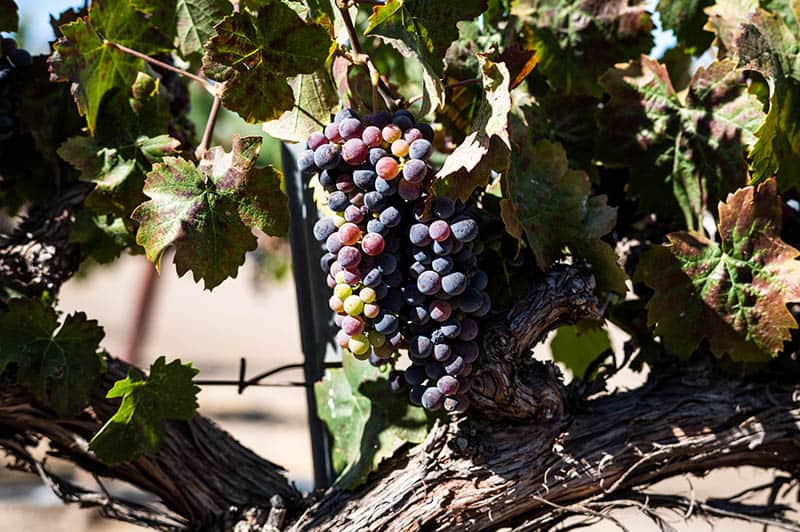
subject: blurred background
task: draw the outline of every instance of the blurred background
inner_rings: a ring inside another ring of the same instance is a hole
[[[259,249],[251,254],[236,278],[227,281],[210,293],[187,277],[177,278],[170,256],[164,258],[161,276],[155,276],[153,267],[141,256],[126,256],[108,266],[89,265],[62,288],[58,307],[64,311],[82,310],[105,327],[104,347],[115,356],[127,356],[144,368],[160,355],[192,362],[204,379],[237,379],[239,357],[247,357],[249,374],[285,364],[302,362],[296,303],[287,241],[261,236]],[[199,394],[200,413],[210,417],[249,448],[286,468],[288,476],[302,492],[312,490],[313,476],[303,387],[262,387],[246,389],[240,396],[235,387],[207,386]],[[65,506],[36,478],[0,467],[0,530],[35,532],[139,530],[132,526],[104,520],[93,512]],[[22,25],[16,41],[33,54],[49,53],[53,35],[48,15],[58,16],[65,8],[82,5],[82,0],[18,0]],[[737,487],[755,485],[766,473],[750,468],[719,472],[706,478],[674,481],[660,489],[703,497],[726,495],[737,491]],[[262,133],[261,127],[249,125],[223,108],[211,143],[229,147],[233,133],[265,136],[260,163],[280,166],[280,143]],[[192,86],[192,118],[201,133],[212,102],[207,92]],[[628,510],[617,517],[632,530],[657,530],[649,520]],[[655,31],[656,45],[651,54],[659,58],[676,42],[671,32]],[[611,385],[630,388],[642,382],[646,375],[629,373],[616,379]],[[685,524],[678,515],[673,522],[677,530],[712,530],[708,524],[695,520]],[[302,380],[300,371],[276,376],[275,383]],[[718,521],[727,530],[761,530],[732,522]],[[537,349],[536,357],[550,358],[549,341]],[[611,331],[614,347],[619,349],[625,337],[618,331]],[[591,530],[615,530],[617,526],[605,521]],[[70,475],[70,465],[65,463],[57,466],[62,474]],[[146,320],[138,315],[144,307]]]

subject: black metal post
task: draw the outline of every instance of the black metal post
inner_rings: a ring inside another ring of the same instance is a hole
[[[323,376],[326,353],[333,349],[331,342],[333,335],[331,318],[327,306],[328,290],[318,264],[322,255],[321,246],[312,238],[312,228],[317,218],[311,190],[305,186],[305,180],[297,166],[297,158],[304,146],[283,144],[281,150],[283,171],[291,216],[289,234],[303,353],[305,378],[307,382],[315,382]],[[325,488],[331,485],[334,479],[329,440],[322,422],[318,417],[313,386],[307,386],[306,394],[314,471],[314,484],[316,489]]]

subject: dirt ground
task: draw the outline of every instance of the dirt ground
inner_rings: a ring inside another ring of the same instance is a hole
[[[247,357],[249,371],[256,372],[283,364],[302,361],[293,283],[289,280],[254,286],[252,260],[244,267],[237,279],[226,282],[211,293],[194,284],[189,276],[178,279],[172,265],[165,261],[158,285],[157,298],[141,364],[146,365],[159,355],[192,361],[204,378],[236,378],[239,357]],[[240,396],[233,387],[205,387],[199,395],[200,410],[258,453],[286,467],[289,477],[302,490],[310,489],[312,477],[310,445],[306,428],[306,407],[303,388],[271,387],[249,388]],[[64,311],[82,310],[105,326],[106,336],[104,346],[112,353],[122,353],[127,343],[140,280],[149,266],[142,257],[126,257],[110,268],[96,270],[87,280],[72,280],[63,288],[59,308]],[[91,512],[64,506],[44,487],[29,476],[0,470],[0,530],[27,532],[125,531],[137,529],[133,526],[104,521]],[[666,490],[699,497],[722,496],[755,484],[766,475],[752,468],[719,472],[705,479],[675,480],[662,484]],[[659,530],[638,511],[626,510],[613,515],[632,531]],[[680,531],[707,531],[713,528],[698,519],[684,523],[679,515],[672,515],[669,523]],[[716,530],[733,531],[762,530],[729,521],[718,523]],[[613,522],[607,520],[586,529],[598,531],[619,529]],[[283,375],[277,380],[286,381],[300,378],[300,373]],[[632,385],[640,377],[627,377],[618,384]],[[549,350],[544,346],[538,355],[547,357]]]

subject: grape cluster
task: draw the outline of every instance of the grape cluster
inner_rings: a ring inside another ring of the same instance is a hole
[[[16,100],[15,87],[15,80],[18,70],[29,67],[32,63],[32,56],[26,51],[16,47],[16,42],[10,38],[3,38],[0,44],[1,51],[0,56],[0,141],[8,138],[13,134],[15,126],[14,111],[13,105]]]
[[[350,109],[339,111],[332,123],[309,137],[306,150],[299,159],[300,170],[307,175],[315,174],[328,195],[326,213],[314,224],[313,235],[326,249],[320,263],[333,294],[328,302],[339,328],[335,342],[354,356],[378,366],[389,364],[394,368],[402,352],[407,352],[411,362],[405,372],[393,369],[388,380],[392,391],[400,391],[410,384],[410,401],[431,410],[463,411],[467,406],[466,391],[472,366],[478,356],[478,324],[472,317],[481,317],[491,310],[491,302],[485,292],[487,276],[478,269],[472,245],[478,234],[478,225],[463,205],[444,197],[433,199],[430,193],[434,172],[428,161],[432,154],[433,129],[428,125],[416,123],[412,114],[404,109],[393,114],[383,111],[360,118]]]

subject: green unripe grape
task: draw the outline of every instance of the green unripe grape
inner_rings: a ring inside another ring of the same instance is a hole
[[[360,290],[359,294],[359,298],[365,303],[370,303],[374,302],[376,298],[376,294],[375,290],[369,287],[365,287]]]
[[[362,334],[351,337],[348,343],[348,349],[357,357],[367,354],[369,352],[370,346],[369,340]]]
[[[344,311],[348,314],[352,316],[356,316],[360,315],[363,311],[364,307],[364,303],[358,296],[352,295],[344,299]]]
[[[346,275],[344,271],[340,271],[336,273],[335,278],[337,284],[346,284]]]
[[[343,301],[347,299],[348,297],[352,295],[352,289],[349,285],[342,283],[335,285],[334,291],[334,295],[338,298]]]
[[[386,337],[382,334],[375,331],[369,331],[368,336],[370,343],[373,347],[379,348],[383,346],[386,342]]]

